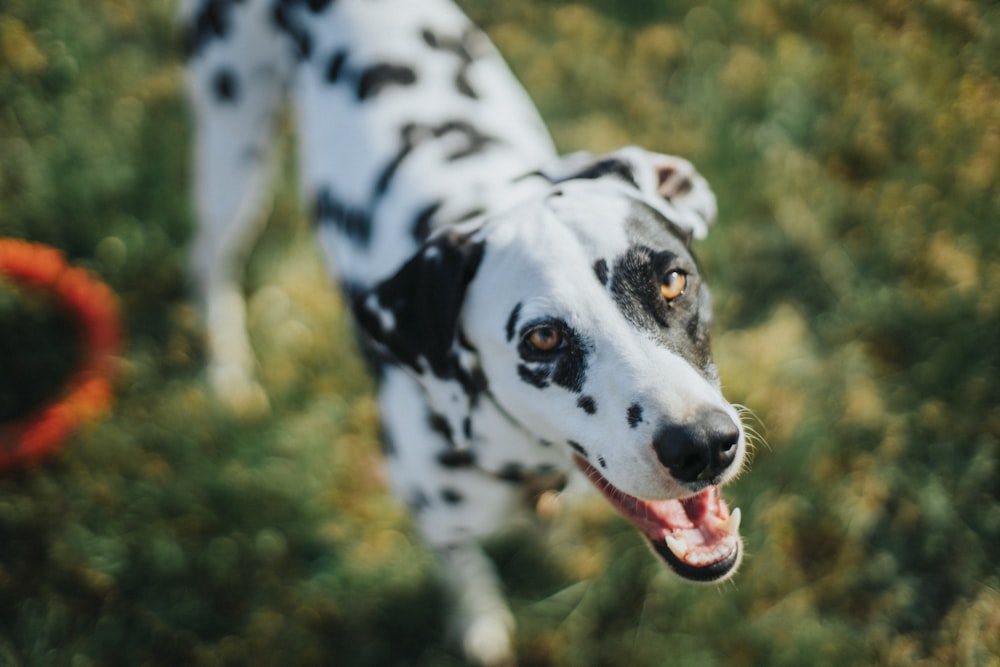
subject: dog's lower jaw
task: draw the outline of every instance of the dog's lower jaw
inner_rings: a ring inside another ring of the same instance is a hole
[[[506,603],[493,567],[488,558],[476,544],[464,543],[438,549],[443,578],[447,585],[453,602],[448,634],[470,664],[480,667],[501,667],[514,666],[516,662],[513,644],[514,618]]]

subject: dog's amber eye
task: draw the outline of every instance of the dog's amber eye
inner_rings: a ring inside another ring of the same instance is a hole
[[[559,348],[563,341],[563,337],[561,333],[557,328],[550,326],[539,326],[528,333],[526,340],[534,350],[542,352],[550,352]]]
[[[661,297],[670,302],[683,294],[686,288],[686,274],[680,271],[674,270],[664,276],[660,286]]]

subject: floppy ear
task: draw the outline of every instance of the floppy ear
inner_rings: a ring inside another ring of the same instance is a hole
[[[468,448],[471,429],[469,415],[479,389],[473,351],[461,343],[459,328],[459,319],[468,285],[475,275],[483,254],[483,241],[472,241],[467,235],[451,232],[431,237],[394,275],[373,287],[356,295],[353,302],[354,315],[363,332],[383,351],[412,373],[427,393],[428,402],[436,417],[443,417],[447,423],[447,434],[456,448]]]
[[[717,215],[716,199],[706,180],[701,176],[690,162],[680,157],[651,152],[632,145],[600,157],[585,153],[574,153],[560,158],[539,172],[551,182],[556,183],[580,179],[615,179],[659,200],[662,204],[659,208],[670,221],[684,232],[698,239],[704,238]]]

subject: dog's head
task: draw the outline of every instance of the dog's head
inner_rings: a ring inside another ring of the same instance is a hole
[[[698,581],[717,581],[734,572],[741,558],[738,509],[731,514],[717,490],[740,470],[746,445],[737,412],[722,396],[710,349],[711,298],[690,248],[692,238],[702,238],[715,215],[715,200],[706,183],[686,161],[629,147],[601,159],[574,156],[539,174],[549,182],[545,192],[504,212],[435,236],[395,275],[356,301],[355,311],[362,328],[395,359],[416,372],[434,409],[444,418],[456,449],[473,446],[475,404],[489,399],[541,442],[562,447],[610,502],[647,537],[657,553],[680,575]]]

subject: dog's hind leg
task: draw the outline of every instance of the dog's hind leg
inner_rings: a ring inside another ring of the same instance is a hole
[[[188,5],[182,12],[188,47],[188,89],[195,120],[193,180],[198,227],[190,259],[206,327],[209,381],[217,396],[239,412],[258,412],[267,408],[267,397],[255,379],[255,359],[246,331],[246,313],[242,282],[245,259],[263,222],[262,208],[267,204],[275,161],[275,124],[283,105],[294,57],[285,36],[275,26],[266,2],[225,3],[210,0]]]

